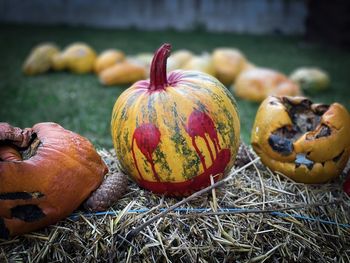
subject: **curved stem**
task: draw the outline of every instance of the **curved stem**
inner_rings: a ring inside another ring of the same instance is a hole
[[[168,85],[167,74],[166,70],[167,58],[169,57],[171,49],[171,45],[166,43],[165,43],[157,50],[153,58],[150,71],[150,81],[149,90],[151,91],[155,91],[163,89]]]

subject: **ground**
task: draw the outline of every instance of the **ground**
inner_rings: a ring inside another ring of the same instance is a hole
[[[329,72],[332,80],[332,86],[328,91],[310,96],[314,101],[329,103],[336,101],[344,104],[350,110],[350,88],[348,87],[350,62],[350,52],[338,49],[304,42],[301,37],[237,35],[239,34],[196,32],[182,32],[166,31],[158,32],[150,31],[99,29],[10,25],[0,25],[0,56],[1,60],[0,69],[0,95],[1,99],[0,114],[0,121],[4,121],[20,127],[30,127],[37,122],[52,121],[89,138],[97,148],[112,148],[112,142],[110,136],[110,117],[113,105],[118,96],[126,87],[103,87],[94,74],[76,75],[64,72],[58,73],[50,73],[34,77],[24,76],[21,71],[21,66],[32,47],[38,43],[47,41],[54,42],[61,47],[76,41],[83,41],[89,44],[99,52],[108,48],[118,48],[129,54],[135,54],[141,52],[152,52],[164,42],[172,43],[174,50],[183,48],[187,48],[196,53],[209,52],[216,47],[224,46],[237,47],[246,55],[248,59],[257,65],[272,68],[288,74],[299,66],[318,66]],[[249,142],[250,132],[258,104],[244,101],[237,99],[241,118],[242,136],[245,142]]]

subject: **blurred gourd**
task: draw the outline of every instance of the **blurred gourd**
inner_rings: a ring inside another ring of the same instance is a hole
[[[116,64],[117,63],[124,61],[125,57],[125,55],[123,51],[113,49],[109,49],[104,51],[96,58],[96,60],[94,64],[94,70],[97,74],[107,68]]]
[[[240,125],[237,106],[232,95],[218,80],[213,77],[198,71],[176,70],[167,74],[166,69],[166,63],[170,53],[171,45],[165,44],[156,51],[152,61],[150,79],[136,82],[119,96],[114,106],[112,115],[111,126],[112,137],[117,156],[124,171],[129,175],[141,186],[156,193],[181,196],[186,195],[210,185],[210,178],[212,175],[215,181],[225,176],[230,170],[234,163],[239,144]]]
[[[233,86],[231,87],[237,96],[243,99],[259,102],[271,95],[286,96],[296,96],[301,94],[299,86],[297,84],[290,80],[283,74],[274,70],[266,68],[253,67],[246,70],[239,74]]]
[[[116,64],[102,71],[99,75],[99,79],[102,84],[108,86],[113,85],[117,85],[130,84],[145,78],[147,74],[144,65],[136,64],[134,61],[126,60]]]
[[[73,43],[64,49],[63,52],[52,57],[52,65],[53,69],[58,71],[61,70],[68,70],[74,73],[78,73],[79,74],[91,72],[93,70],[95,61],[97,56],[94,50],[88,45],[84,43]]]
[[[169,72],[174,70],[183,68],[184,65],[193,57],[193,53],[191,51],[184,49],[180,49],[182,50],[178,50],[172,53],[168,59],[167,65],[167,69]]]
[[[297,69],[290,75],[290,79],[294,81],[299,84],[300,87],[306,92],[311,92],[309,93],[321,91],[327,89],[330,85],[330,78],[328,74],[324,71],[318,68],[312,67],[302,67]]]
[[[203,53],[202,55],[196,56],[192,56],[182,67],[183,70],[191,70],[203,72],[213,76],[215,75],[215,70],[212,61],[211,55],[207,53]]]
[[[238,49],[230,48],[218,48],[214,50],[212,56],[213,64],[215,69],[216,77],[225,85],[231,85],[242,70],[247,62],[244,56]]]
[[[29,55],[25,61],[22,68],[24,73],[27,75],[35,75],[47,72],[51,67],[51,60],[53,56],[59,53],[59,49],[58,48],[55,44],[49,43],[42,43],[32,49]]]

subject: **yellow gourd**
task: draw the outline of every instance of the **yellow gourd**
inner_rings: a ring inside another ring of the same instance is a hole
[[[25,61],[23,65],[23,72],[27,75],[35,75],[43,73],[48,71],[51,67],[51,60],[54,55],[59,53],[59,49],[58,48],[55,44],[49,43],[42,43],[32,49],[32,50],[28,57]]]
[[[109,67],[114,65],[125,60],[125,54],[121,51],[113,49],[109,49],[104,51],[97,57],[97,58],[94,65],[94,70],[97,74],[98,73]]]
[[[215,67],[216,76],[224,85],[228,85],[232,84],[238,75],[243,69],[246,63],[246,60],[244,56],[238,49],[230,48],[218,48],[213,51],[212,57],[213,63],[214,69]]]
[[[126,61],[119,63],[100,72],[99,77],[100,82],[104,85],[110,86],[111,85],[120,85],[133,83],[146,77],[146,71],[144,67],[140,65],[138,65],[127,60]]]
[[[214,76],[215,74],[215,70],[213,65],[211,56],[207,53],[205,53],[199,56],[194,56],[181,68],[185,70],[190,70],[199,71]]]
[[[91,47],[84,43],[74,43],[65,48],[65,50],[61,53],[53,56],[52,61],[52,66],[54,70],[62,70],[66,69],[74,73],[78,73],[79,74],[91,72],[93,69],[96,58],[96,53]]]

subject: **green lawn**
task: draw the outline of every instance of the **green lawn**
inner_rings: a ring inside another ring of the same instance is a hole
[[[0,113],[0,121],[4,121],[20,127],[29,127],[38,122],[51,121],[56,122],[69,129],[88,137],[98,147],[112,147],[110,135],[110,116],[113,105],[117,97],[127,87],[104,87],[100,85],[95,75],[75,75],[68,73],[50,73],[34,77],[24,76],[21,71],[21,66],[31,48],[39,42],[52,41],[62,47],[74,41],[85,41],[95,48],[98,52],[108,48],[118,48],[129,54],[134,54],[140,52],[152,52],[164,42],[172,43],[174,49],[186,48],[198,53],[211,50],[216,47],[223,46],[237,47],[243,51],[249,60],[258,65],[274,68],[288,74],[297,67],[305,65],[316,65],[328,71],[332,79],[332,86],[330,90],[312,97],[316,101],[327,103],[337,101],[346,105],[350,110],[350,53],[330,47],[324,47],[313,44],[305,44],[299,37],[265,36],[258,36],[221,33],[191,32],[178,33],[173,31],[157,32],[148,32],[133,30],[105,30],[81,28],[0,25],[0,96],[1,100]],[[248,143],[250,131],[258,105],[253,103],[237,100],[240,112],[243,139]]]

